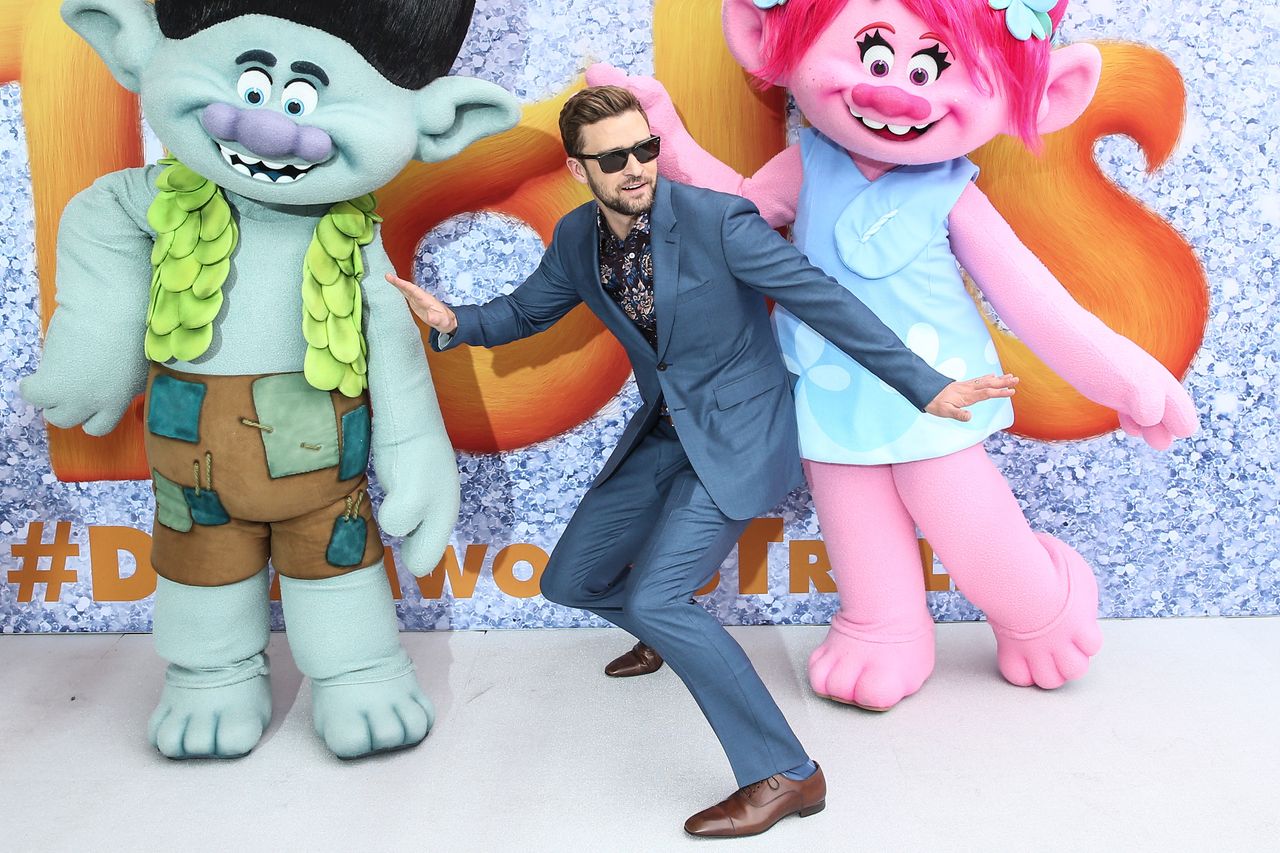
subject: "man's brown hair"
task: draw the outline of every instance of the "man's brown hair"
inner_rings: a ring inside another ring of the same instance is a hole
[[[565,104],[560,114],[559,125],[563,144],[568,155],[574,157],[584,153],[580,147],[582,143],[581,132],[583,128],[599,121],[633,111],[639,112],[648,121],[647,115],[635,95],[625,88],[614,86],[598,86],[585,89],[573,95]]]

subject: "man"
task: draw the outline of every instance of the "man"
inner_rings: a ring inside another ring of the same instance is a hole
[[[559,121],[569,170],[597,199],[564,216],[538,269],[513,293],[481,305],[449,307],[407,281],[388,276],[432,331],[432,347],[440,351],[464,344],[494,347],[543,331],[584,301],[627,348],[644,403],[566,528],[540,581],[543,595],[553,602],[589,610],[631,633],[671,664],[703,710],[729,758],[740,789],[724,801],[689,818],[684,827],[693,835],[738,836],[760,833],[790,813],[807,816],[823,809],[826,789],[822,772],[805,752],[741,648],[691,596],[718,569],[751,518],[772,508],[800,481],[797,432],[789,385],[762,294],[778,301],[925,411],[966,421],[965,405],[1014,393],[1012,376],[952,383],[918,359],[858,300],[816,268],[765,223],[746,200],[657,179],[658,142],[635,96],[622,88],[598,87],[579,92],[566,103]]]

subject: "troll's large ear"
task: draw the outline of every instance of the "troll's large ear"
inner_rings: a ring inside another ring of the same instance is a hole
[[[521,113],[519,104],[513,95],[494,84],[468,77],[442,76],[422,89],[416,95],[419,138],[416,159],[425,162],[438,162],[454,156],[479,139],[508,130],[518,124]]]
[[[1102,57],[1097,47],[1091,44],[1079,43],[1060,48],[1051,52],[1046,93],[1041,103],[1037,118],[1038,131],[1043,135],[1065,128],[1080,117],[1094,96],[1102,71]]]
[[[748,71],[759,70],[763,64],[763,33],[766,10],[756,6],[753,0],[723,0],[722,9],[722,24],[725,37],[730,51],[739,64]],[[779,85],[786,84],[775,81]]]
[[[63,20],[87,42],[104,61],[115,79],[125,88],[135,93],[139,91],[141,76],[162,36],[152,4],[143,0],[65,0],[60,9]]]

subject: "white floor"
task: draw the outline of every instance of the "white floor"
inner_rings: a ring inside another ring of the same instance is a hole
[[[887,714],[873,715],[813,697],[802,667],[825,628],[734,628],[810,753],[823,764],[829,783],[828,809],[808,819],[789,818],[763,837],[735,842],[692,841],[680,831],[684,817],[730,793],[733,779],[710,731],[669,667],[648,678],[610,681],[599,673],[602,663],[631,644],[621,632],[584,630],[405,635],[439,716],[435,732],[416,750],[346,764],[331,757],[309,728],[309,694],[280,634],[271,639],[277,712],[265,741],[249,758],[227,763],[166,761],[145,745],[144,727],[164,669],[146,636],[4,637],[0,642],[0,851],[293,851],[655,851],[721,843],[744,850],[968,851],[1280,851],[1280,618],[1244,620],[1157,620],[1104,623],[1107,645],[1085,680],[1054,692],[1012,688],[995,674],[992,638],[983,624],[940,625],[938,670],[923,691]]]

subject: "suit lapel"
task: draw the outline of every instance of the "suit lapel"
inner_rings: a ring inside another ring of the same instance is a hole
[[[651,246],[654,264],[654,283],[658,338],[657,357],[659,361],[663,360],[670,341],[674,318],[679,271],[679,251],[680,239],[671,200],[670,183],[660,178],[656,188],[653,212],[650,220],[651,228]]]

